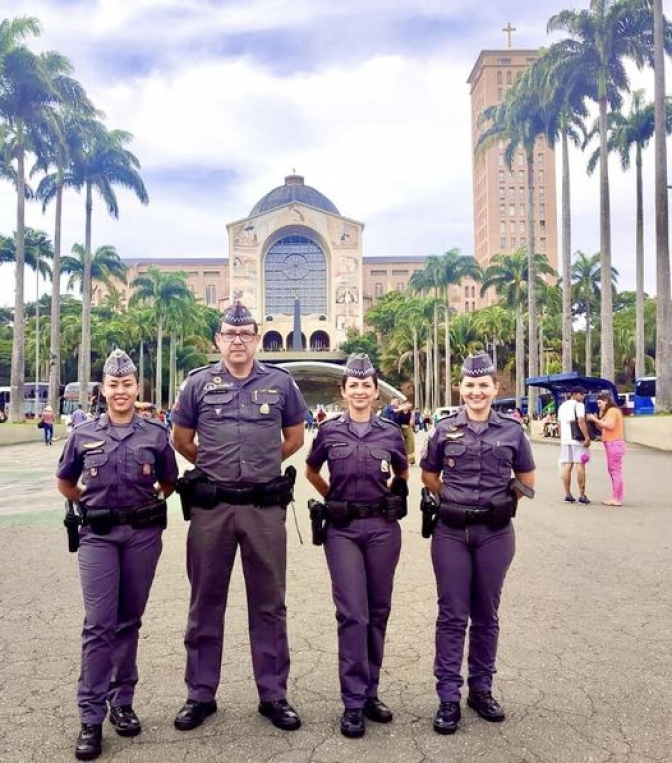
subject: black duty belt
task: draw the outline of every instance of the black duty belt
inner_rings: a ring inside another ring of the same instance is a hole
[[[347,502],[348,511],[352,518],[369,518],[369,517],[381,514],[385,507],[385,499],[371,502]]]
[[[240,488],[216,487],[216,493],[217,499],[221,502],[228,503],[234,505],[248,505],[258,503],[263,494],[265,484],[261,484],[256,486],[244,488]]]
[[[438,514],[441,520],[450,527],[463,528],[469,525],[490,524],[492,516],[492,511],[490,507],[478,507],[458,505],[441,501]]]

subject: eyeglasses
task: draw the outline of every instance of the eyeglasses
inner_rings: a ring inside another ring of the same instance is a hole
[[[252,332],[245,332],[225,331],[220,334],[221,338],[228,343],[234,343],[238,338],[241,342],[246,344],[251,342],[256,338],[256,334]]]

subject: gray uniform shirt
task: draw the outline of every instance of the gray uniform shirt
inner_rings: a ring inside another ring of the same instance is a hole
[[[308,409],[301,393],[291,375],[285,370],[263,364],[255,360],[252,371],[246,379],[237,379],[228,372],[223,361],[191,373],[185,382],[172,411],[173,424],[196,430],[198,436],[197,465],[214,481],[223,485],[249,486],[270,481],[281,474],[282,429],[304,422]]]
[[[113,426],[105,413],[97,419],[81,423],[74,429],[65,444],[56,472],[58,478],[76,482],[81,476],[84,487],[82,500],[89,508],[130,508],[148,503],[155,497],[155,482],[175,483],[178,475],[178,468],[167,430],[161,423],[143,419],[136,415],[130,424],[122,426]]]
[[[520,424],[515,420],[492,410],[485,427],[479,422],[470,423],[465,410],[461,409],[457,414],[445,418],[438,422],[425,447],[420,465],[423,470],[442,474],[441,498],[445,501],[467,506],[486,507],[494,500],[506,499],[509,481],[513,472],[523,473],[533,471],[535,467],[530,444]]]

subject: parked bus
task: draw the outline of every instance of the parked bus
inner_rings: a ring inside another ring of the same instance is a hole
[[[102,393],[102,384],[98,382],[89,382],[88,389],[86,412],[96,416],[106,409],[105,399]],[[80,386],[78,382],[72,382],[65,385],[63,396],[61,415],[69,417],[77,408],[79,404],[79,398]]]
[[[24,385],[24,417],[31,418],[41,415],[42,411],[49,400],[49,382],[39,382],[37,385],[37,401],[36,398],[36,382],[26,382]],[[9,413],[11,386],[4,386],[0,388],[0,409],[6,417]],[[62,408],[62,399],[59,394],[59,409]]]
[[[635,380],[634,399],[634,411],[635,415],[649,415],[654,413],[655,409],[656,383],[656,376],[649,376],[647,377],[640,377]]]

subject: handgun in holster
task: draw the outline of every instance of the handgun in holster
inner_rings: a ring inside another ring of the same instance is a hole
[[[507,493],[505,497],[501,499],[491,501],[491,514],[488,526],[493,530],[498,530],[507,526],[516,512],[517,502],[516,498]]]
[[[66,514],[63,523],[66,529],[68,541],[68,550],[73,553],[77,552],[79,547],[79,528],[82,523],[82,518],[78,510],[75,509],[75,505],[71,500],[66,500],[65,505]]]
[[[421,535],[425,538],[431,538],[437,521],[439,505],[435,498],[428,488],[424,487],[421,492],[421,497],[420,508],[422,516]]]
[[[310,516],[312,536],[312,543],[317,546],[323,545],[326,538],[326,516],[324,504],[313,499],[308,499],[308,507]]]
[[[217,501],[217,489],[215,485],[209,482],[206,474],[196,466],[194,469],[188,470],[176,482],[176,491],[180,497],[181,506],[183,515],[185,521],[189,521],[191,517],[191,513],[192,509],[195,505],[207,508],[214,506]]]
[[[385,505],[383,510],[383,514],[388,521],[395,521],[403,519],[408,514],[408,485],[406,480],[396,475],[392,481],[390,486],[390,490],[385,497]]]

